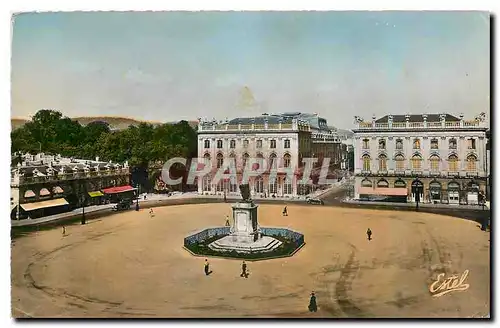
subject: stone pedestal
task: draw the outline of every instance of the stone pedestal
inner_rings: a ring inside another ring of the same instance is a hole
[[[259,207],[252,202],[245,202],[241,203],[237,203],[232,206],[233,212],[233,223],[231,231],[231,235],[235,242],[242,243],[249,242],[247,243],[255,242],[259,237],[258,229],[257,212],[257,208]]]

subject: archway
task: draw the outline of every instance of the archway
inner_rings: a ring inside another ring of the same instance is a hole
[[[423,199],[424,186],[423,184],[419,179],[412,181],[411,188],[411,200],[412,202],[416,202],[417,200],[420,202],[422,202],[424,198]]]
[[[448,203],[451,204],[459,204],[460,202],[459,194],[460,190],[460,185],[456,182],[454,181],[450,181],[452,182],[449,182],[447,187]]]
[[[434,203],[440,203],[441,201],[441,195],[442,187],[441,183],[435,180],[433,180],[429,185],[429,187],[430,201]]]
[[[478,205],[479,203],[479,185],[473,180],[471,180],[467,185],[467,204],[472,205]]]

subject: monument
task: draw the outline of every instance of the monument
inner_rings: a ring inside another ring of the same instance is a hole
[[[232,223],[229,235],[215,241],[207,246],[213,250],[225,252],[235,251],[239,253],[268,252],[273,250],[280,246],[282,242],[270,236],[262,236],[258,222],[258,207],[250,197],[250,189],[248,184],[244,184],[239,186],[242,197],[242,202],[232,205]]]

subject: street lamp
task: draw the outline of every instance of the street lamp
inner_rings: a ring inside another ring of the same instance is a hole
[[[137,190],[137,195],[136,206],[135,210],[138,211],[139,211],[139,194],[140,184],[138,183],[136,184]]]
[[[85,211],[85,195],[83,195],[81,199],[82,201],[82,214],[81,223],[82,225],[86,224]]]

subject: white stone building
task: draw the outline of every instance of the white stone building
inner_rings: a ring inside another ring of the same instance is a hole
[[[324,158],[331,158],[330,165],[340,168],[342,159],[341,148],[341,141],[335,132],[328,128],[326,119],[320,117],[316,114],[298,113],[285,113],[274,115],[264,114],[260,116],[243,118],[221,121],[200,121],[198,128],[198,157],[211,159],[215,169],[221,166],[224,160],[228,158],[234,158],[239,179],[248,158],[262,158],[266,160],[269,166],[298,169],[303,167],[302,158],[317,157],[320,166]],[[260,196],[295,197],[299,195],[304,195],[310,192],[310,188],[304,185],[298,185],[297,180],[301,178],[299,169],[291,182],[287,180],[285,174],[279,174],[272,182],[268,172],[249,180],[252,194]],[[237,182],[223,181],[217,184],[212,183],[214,174],[207,174],[198,184],[198,190],[200,194],[239,194]]]
[[[464,120],[462,115],[458,118],[449,114],[425,114],[423,115],[387,115],[378,119],[374,116],[369,123],[356,116],[357,126],[353,131],[355,143],[355,198],[369,200],[402,201],[415,202],[416,195],[412,186],[423,184],[423,191],[420,195],[420,202],[459,204],[477,204],[485,190],[486,178],[486,133],[487,127],[483,113],[472,120]]]

